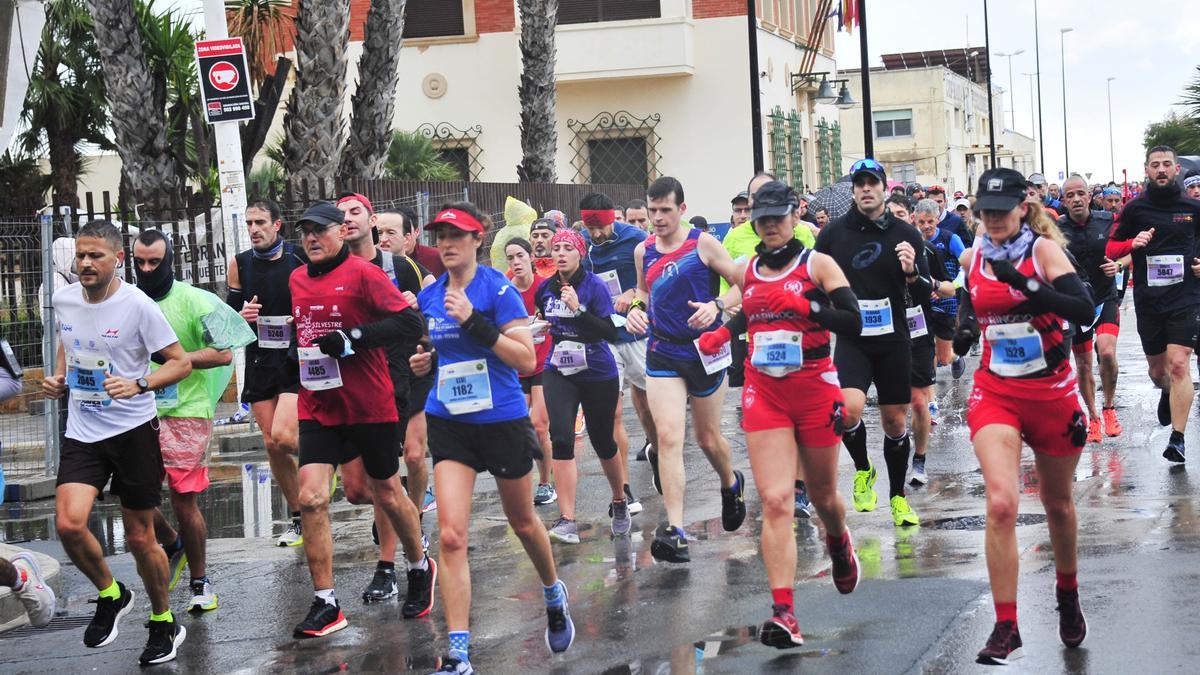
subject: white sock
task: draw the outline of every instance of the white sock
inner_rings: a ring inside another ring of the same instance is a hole
[[[330,588],[331,589],[323,589],[315,591],[315,596],[323,600],[330,605],[337,606],[337,601],[334,593],[334,589]]]
[[[423,556],[421,560],[415,563],[406,560],[406,566],[409,571],[417,570],[421,570],[425,571],[429,569],[428,560],[428,556]]]

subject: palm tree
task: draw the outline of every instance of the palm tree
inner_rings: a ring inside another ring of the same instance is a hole
[[[322,191],[327,182],[334,178],[343,140],[344,125],[342,113],[346,74],[349,33],[349,0],[299,0],[296,27],[297,32],[295,45],[297,65],[296,83],[288,103],[284,124],[285,134],[283,145],[285,171],[293,181],[308,181],[319,186],[317,191]]]
[[[241,37],[247,51],[247,63],[253,87],[258,90],[263,82],[273,71],[277,56],[289,50],[288,38],[294,33],[293,19],[290,13],[291,5],[290,0],[224,0],[229,36]]]
[[[557,146],[556,113],[556,81],[554,72],[556,59],[555,36],[559,0],[519,0],[521,23],[520,46],[523,67],[518,92],[521,109],[521,142],[523,157],[517,168],[518,177],[521,182],[541,182],[552,183],[556,181],[555,159]]]
[[[398,73],[397,69],[402,41],[406,0],[374,0],[371,4],[366,20],[362,54],[359,62],[359,78],[351,107],[351,118],[348,141],[343,150],[339,171],[342,178],[352,177],[367,180],[379,178],[383,171],[390,144]]]
[[[444,160],[429,138],[417,132],[408,132],[398,131],[393,134],[386,161],[384,177],[396,180],[451,181],[464,180],[455,167]]]
[[[47,21],[42,34],[22,112],[22,121],[26,128],[18,139],[20,150],[29,155],[48,155],[52,192],[57,203],[78,207],[78,180],[84,166],[82,147],[87,143],[103,150],[116,149],[106,133],[109,127],[108,111],[98,52],[92,33],[92,21],[82,0],[52,0],[45,5]]]
[[[166,120],[162,108],[146,104],[147,93],[157,93],[159,88],[148,66],[133,2],[126,0],[86,0],[93,22],[93,31],[98,48],[106,89],[106,96],[111,108],[111,122],[124,173],[130,188],[146,208],[152,211],[164,209],[181,187],[181,178],[169,149]]]

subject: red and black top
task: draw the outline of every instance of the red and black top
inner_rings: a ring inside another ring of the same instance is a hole
[[[758,369],[752,364],[756,334],[781,330],[801,333],[801,347],[803,355],[803,369],[787,374],[788,378],[806,377],[834,370],[830,353],[830,332],[808,317],[800,317],[789,311],[781,315],[774,312],[768,307],[767,296],[773,289],[782,288],[790,294],[802,296],[817,288],[811,277],[808,264],[812,249],[802,252],[783,273],[773,276],[765,276],[758,271],[758,256],[754,256],[749,262],[744,277],[742,308],[748,321],[747,337],[749,346],[746,367]]]

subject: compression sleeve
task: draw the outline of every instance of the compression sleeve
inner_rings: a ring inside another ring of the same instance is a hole
[[[618,335],[617,329],[609,317],[601,317],[591,312],[585,311],[575,318],[580,338],[586,342],[595,342],[599,341],[616,342]]]
[[[919,247],[913,247],[917,253],[915,263],[917,276],[915,280],[906,275],[909,293],[916,298],[927,298],[932,294],[933,290],[932,282],[930,280],[930,269],[928,259],[925,253],[924,245],[922,242]]]
[[[1131,254],[1133,250],[1132,239],[1117,239],[1120,220],[1118,217],[1113,226],[1106,244],[1105,253],[1106,257],[1112,260],[1117,260]]]
[[[826,305],[814,300],[810,318],[816,323],[826,329],[841,335],[858,336],[861,332],[861,317],[856,296],[849,287],[845,286],[833,290],[829,295],[831,305]]]
[[[242,310],[244,303],[244,295],[242,289],[230,287],[229,286],[226,298],[226,303],[238,313]]]
[[[381,347],[395,342],[414,343],[423,336],[425,326],[422,314],[409,307],[397,312],[393,313],[378,321],[357,327],[362,331],[362,337],[356,340],[352,340],[352,347],[367,349]]]
[[[1034,308],[1040,311],[1051,312],[1078,325],[1086,325],[1092,322],[1095,317],[1095,309],[1092,298],[1079,275],[1075,273],[1058,276],[1052,284],[1039,283],[1036,291],[1030,292],[1027,282],[1025,293]]]
[[[964,288],[960,288],[957,294],[958,303],[957,327],[953,339],[953,349],[957,356],[965,356],[981,334],[970,293]]]
[[[748,329],[748,321],[744,311],[740,310],[733,315],[729,321],[723,325],[729,332],[731,336],[737,336],[746,333]]]

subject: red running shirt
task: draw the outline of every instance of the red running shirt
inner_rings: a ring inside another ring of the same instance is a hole
[[[351,254],[345,261],[329,272],[317,277],[309,277],[306,266],[298,267],[290,276],[293,318],[299,347],[308,348],[323,335],[335,330],[345,330],[382,319],[409,306],[384,272],[365,259]],[[357,350],[354,355],[337,360],[343,386],[319,391],[311,391],[302,385],[299,390],[298,415],[300,420],[314,420],[325,426],[379,423],[399,421],[393,404],[393,386],[384,349]]]
[[[802,334],[801,343],[803,362],[801,370],[790,373],[785,378],[806,377],[835,370],[830,355],[830,339],[829,332],[807,317],[799,317],[790,312],[783,315],[772,312],[768,306],[767,297],[772,290],[781,288],[790,294],[803,295],[817,287],[811,278],[808,265],[812,250],[805,250],[785,272],[775,276],[763,276],[757,269],[758,256],[752,257],[745,272],[742,307],[748,321],[748,354],[745,367],[759,370],[753,364],[756,334],[777,331],[794,331]]]
[[[541,336],[542,340],[539,344],[538,337],[534,337],[535,357],[537,363],[536,368],[533,372],[520,374],[521,379],[535,376],[543,372],[544,365],[553,345],[553,341],[548,329]],[[534,318],[539,313],[536,301],[536,295],[538,290],[544,282],[543,278],[535,276],[534,281],[527,290],[521,292],[521,296],[529,316]]]

